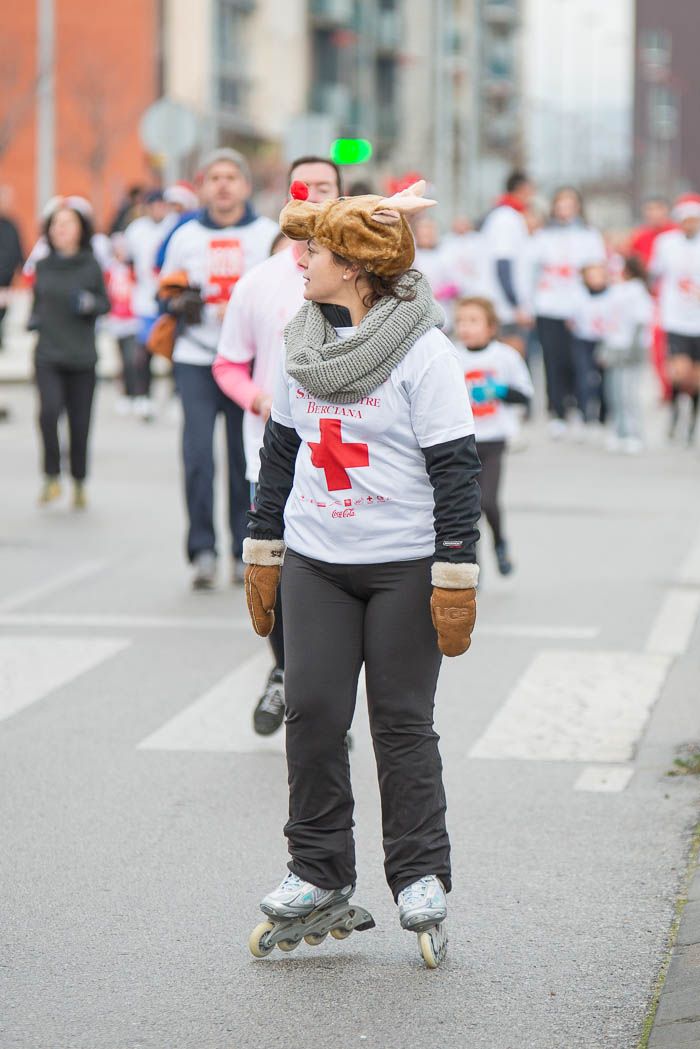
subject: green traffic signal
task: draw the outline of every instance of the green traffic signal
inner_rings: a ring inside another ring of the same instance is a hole
[[[365,139],[337,139],[330,146],[330,156],[334,163],[342,166],[365,163],[371,158],[373,151],[372,143]]]

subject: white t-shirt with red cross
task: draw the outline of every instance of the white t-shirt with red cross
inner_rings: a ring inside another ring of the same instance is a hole
[[[304,303],[302,271],[298,267],[293,250],[289,248],[271,257],[253,268],[236,284],[225,314],[218,350],[220,355],[233,362],[252,366],[252,379],[261,390],[273,396],[281,361],[284,355],[284,329]],[[260,415],[247,411],[244,416],[243,432],[246,461],[246,476],[249,481],[257,482],[260,468],[260,454],[266,424]]]
[[[140,322],[134,310],[135,280],[132,267],[126,263],[114,258],[104,273],[105,286],[110,300],[111,309],[106,321],[106,327],[116,339],[138,334]]]
[[[652,273],[661,278],[660,302],[661,327],[668,332],[690,336],[700,336],[700,235],[690,239],[679,230],[673,230],[658,236],[655,242],[650,267]]]
[[[342,564],[364,564],[416,559],[435,553],[434,497],[422,449],[474,434],[474,422],[456,353],[447,338],[436,328],[421,337],[382,385],[356,403],[341,406],[315,397],[296,383],[284,370],[280,371],[272,412],[273,421],[296,430],[301,440],[297,457],[293,487],[285,509],[285,541],[292,550],[317,560]],[[339,337],[346,337],[356,329],[338,329]]]
[[[236,283],[248,269],[267,258],[278,227],[273,221],[265,217],[259,217],[246,224],[221,228],[212,228],[195,218],[175,230],[167,248],[161,278],[177,271],[186,271],[190,284],[199,286],[205,303],[201,324],[189,327],[177,338],[173,355],[173,362],[210,366],[215,358],[222,325],[221,308],[227,304]]]
[[[591,342],[598,342],[605,337],[608,327],[610,288],[604,289],[594,295],[583,283],[577,287],[572,300],[573,304],[570,318],[571,330],[577,338]]]
[[[477,443],[492,441],[504,441],[514,436],[518,429],[517,410],[515,405],[505,403],[496,396],[493,387],[498,384],[518,391],[528,398],[532,397],[534,392],[531,377],[522,356],[511,346],[494,340],[482,350],[471,350],[458,345],[457,351],[471,402]],[[488,399],[476,399],[474,393],[476,388],[483,390]]]
[[[568,319],[572,316],[577,289],[581,283],[581,269],[588,264],[606,262],[605,246],[601,235],[597,230],[579,223],[568,225],[548,227],[537,232],[532,239],[529,253],[535,272],[534,310],[538,315],[549,318]]]

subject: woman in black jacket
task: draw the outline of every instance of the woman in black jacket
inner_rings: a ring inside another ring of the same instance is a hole
[[[90,247],[92,232],[89,220],[78,211],[61,204],[48,218],[45,231],[50,253],[36,264],[35,294],[30,327],[38,332],[35,359],[35,372],[40,404],[39,423],[43,445],[44,483],[40,497],[41,504],[50,503],[60,496],[60,451],[58,431],[59,419],[65,408],[68,418],[70,441],[70,466],[74,484],[74,507],[82,509],[86,504],[84,486],[87,469],[87,451],[92,404],[95,386],[97,357],[95,335],[96,318],[110,309],[99,265]]]

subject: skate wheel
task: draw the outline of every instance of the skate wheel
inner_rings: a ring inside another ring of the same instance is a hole
[[[280,950],[284,952],[290,952],[296,949],[299,945],[301,941],[299,940],[285,939],[278,941],[277,945]]]
[[[352,930],[341,927],[332,928],[330,933],[333,938],[337,940],[342,940],[346,938],[351,934]]]
[[[421,933],[418,937],[420,951],[427,968],[434,969],[438,967],[438,961],[433,950],[432,940],[429,933]]]
[[[446,956],[448,939],[446,931],[443,926],[437,926],[429,930],[418,934],[419,947],[425,964],[428,969],[437,969]]]
[[[326,938],[328,933],[318,934],[311,933],[304,936],[304,940],[308,945],[313,946],[317,946],[321,944]]]
[[[250,935],[248,943],[249,949],[251,953],[254,957],[261,958],[266,957],[274,949],[274,945],[263,945],[263,941],[266,935],[274,929],[274,924],[271,922],[263,922],[256,926]]]

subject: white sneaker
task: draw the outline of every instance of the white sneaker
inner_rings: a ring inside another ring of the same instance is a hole
[[[568,425],[568,433],[571,439],[577,443],[582,443],[586,437],[586,425],[583,418],[580,413],[576,412],[572,417]]]
[[[428,875],[411,884],[399,893],[397,901],[399,908],[399,917],[401,925],[404,929],[415,931],[421,931],[425,928],[439,924],[445,920],[447,913],[446,896],[441,882],[435,875]]]
[[[643,450],[644,446],[641,439],[633,437],[629,437],[622,440],[622,449],[625,454],[636,455],[640,454]]]
[[[152,421],[155,414],[155,409],[153,400],[147,396],[141,396],[134,399],[133,414],[145,421]]]
[[[547,433],[552,440],[561,440],[567,435],[567,425],[565,421],[557,418],[554,418],[549,421],[547,425]]]
[[[210,590],[214,588],[216,584],[217,559],[214,551],[202,551],[195,556],[193,563],[195,569],[192,584],[193,589],[198,590]]]
[[[131,414],[133,409],[133,398],[123,395],[118,397],[115,403],[115,414],[121,417],[125,417]]]
[[[305,881],[289,871],[279,887],[264,897],[260,904],[261,910],[272,917],[304,917],[320,907],[347,900],[352,896],[355,887],[351,885],[339,889],[325,890]]]

